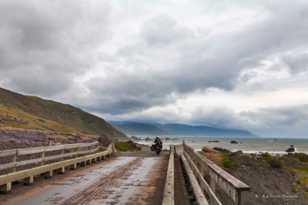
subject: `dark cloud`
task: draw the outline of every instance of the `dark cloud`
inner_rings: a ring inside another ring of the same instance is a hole
[[[264,11],[264,17],[234,31],[228,24],[224,30],[222,25],[217,25],[210,31],[196,33],[191,29],[170,16],[160,15],[145,21],[141,28],[139,39],[131,42],[126,46],[120,48],[112,58],[111,66],[119,67],[103,77],[95,77],[88,82],[88,87],[94,95],[99,95],[96,106],[108,113],[142,110],[154,106],[167,104],[175,100],[174,95],[185,95],[197,90],[215,87],[231,91],[237,84],[240,73],[251,65],[256,65],[270,56],[280,55],[280,53],[291,52],[296,49],[307,45],[308,27],[307,17],[308,4],[300,3],[289,6],[278,3],[268,4]],[[131,98],[134,103],[125,103]],[[124,105],[122,109],[117,105]],[[99,100],[107,98],[111,100]],[[302,61],[295,59],[296,62]],[[293,63],[295,67],[299,67]]]
[[[307,129],[308,117],[308,105],[301,105],[299,106],[292,106],[276,108],[261,108],[251,111],[247,111],[235,112],[231,109],[226,108],[222,107],[212,108],[211,110],[205,111],[202,109],[196,109],[193,114],[193,118],[191,122],[195,124],[203,124],[212,126],[217,127],[230,128],[234,128],[234,127],[253,131],[260,136],[283,137],[307,137],[308,127]]]
[[[308,70],[308,55],[307,50],[306,52],[302,52],[293,54],[287,54],[283,56],[282,57],[283,62],[284,62],[289,66],[290,70],[294,73],[303,72]]]
[[[207,2],[197,2],[187,7],[187,13],[179,12],[186,8],[179,8],[179,4],[166,12],[166,6],[171,4],[157,5],[137,3],[131,5],[106,1],[39,1],[5,0],[0,2],[0,85],[29,94],[40,95],[74,104],[96,113],[117,116],[135,114],[156,107],[171,105],[181,97],[189,96],[195,92],[215,87],[232,93],[238,86],[261,76],[259,67],[267,61],[279,60],[280,64],[274,65],[269,70],[263,69],[262,75],[272,74],[286,66],[291,78],[307,71],[308,2],[299,0],[291,4],[287,1],[272,1],[261,5],[257,2],[252,4],[220,3],[206,7]],[[239,115],[231,109],[226,108],[209,112],[196,112],[190,122],[212,122],[230,127],[245,125],[245,115],[250,124],[257,123],[252,116],[253,112]],[[258,111],[258,119],[267,120],[270,116],[267,111]],[[264,84],[262,80],[255,88],[248,87],[246,91],[255,92]],[[277,117],[284,116],[283,110],[272,113]],[[276,123],[284,124],[283,120],[271,119]],[[204,8],[210,11],[204,13]],[[253,11],[254,15],[247,15]],[[161,121],[166,119],[160,116]]]
[[[303,105],[299,106],[292,106],[280,108],[267,108],[261,109],[254,111],[244,112],[240,113],[240,117],[247,120],[254,121],[256,127],[252,128],[257,130],[262,133],[266,133],[271,135],[274,137],[286,137],[290,136],[297,137],[307,137],[308,127],[307,129],[308,117],[308,105]]]
[[[19,91],[31,94],[37,94],[49,97],[55,96],[64,92],[74,84],[74,78],[86,72],[87,68],[91,66],[93,60],[91,57],[92,51],[96,50],[98,42],[102,42],[108,33],[108,25],[107,21],[109,13],[108,5],[103,5],[100,9],[95,11],[94,7],[90,3],[86,5],[81,2],[72,1],[65,3],[61,1],[21,1],[1,1],[0,6],[0,73],[3,86]]]
[[[156,17],[155,17],[145,22],[142,29],[141,34],[145,41],[149,46],[162,46],[164,47],[175,42],[176,43],[181,40],[184,40],[192,35],[192,31],[184,26],[179,25],[179,24],[176,20],[169,16],[165,15],[161,15]]]

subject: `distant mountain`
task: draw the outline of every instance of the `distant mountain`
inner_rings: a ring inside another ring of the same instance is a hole
[[[197,126],[185,124],[168,124],[150,123],[146,123],[126,121],[111,121],[110,123],[121,130],[125,133],[129,135],[166,135],[199,136],[203,136],[226,137],[255,137],[255,135],[247,130],[235,129],[230,129],[213,127],[200,125]]]
[[[122,131],[127,134],[134,135],[162,135],[166,134],[166,132],[162,127],[161,129],[159,124],[142,123],[140,122],[122,121],[111,121],[110,123]]]
[[[86,112],[76,107],[70,105],[48,100],[33,96],[26,96],[4,89],[0,88],[0,131],[3,130],[31,130],[49,132],[70,134],[79,133],[87,135],[102,136],[111,140],[118,139],[126,139],[125,134],[116,129],[111,125],[101,118]],[[53,134],[53,136],[57,136],[57,134]]]

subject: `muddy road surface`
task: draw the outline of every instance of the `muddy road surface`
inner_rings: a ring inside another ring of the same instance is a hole
[[[84,168],[80,170],[69,171],[64,175],[55,177],[48,180],[37,180],[34,185],[27,187],[20,187],[18,191],[4,195],[0,195],[0,205],[90,205],[114,205],[118,204],[137,205],[156,205],[161,204],[168,161],[168,155],[163,155],[158,157],[154,156],[150,157],[134,156],[122,156]]]

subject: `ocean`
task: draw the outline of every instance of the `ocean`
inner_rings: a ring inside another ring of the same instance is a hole
[[[180,144],[184,140],[186,144],[190,145],[196,150],[201,150],[205,146],[212,148],[217,147],[227,149],[233,152],[236,151],[242,151],[245,153],[262,153],[266,152],[274,154],[286,154],[285,150],[291,146],[289,145],[294,145],[297,152],[304,153],[308,154],[308,139],[303,139],[267,138],[224,138],[202,137],[187,137],[167,136],[163,136],[162,139],[164,139],[167,137],[171,139],[167,140],[163,140],[164,148],[170,147],[170,144]],[[149,141],[142,140],[138,143],[146,144],[150,144],[153,142]],[[239,144],[231,144],[230,141],[235,139]],[[147,136],[137,136],[144,139]],[[219,142],[209,142],[215,140]],[[147,137],[154,138],[153,136],[149,136]]]

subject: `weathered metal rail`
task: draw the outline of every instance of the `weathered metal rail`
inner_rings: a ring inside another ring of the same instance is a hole
[[[110,144],[106,150],[98,153],[99,149],[98,144],[97,142],[91,143],[73,144],[54,146],[34,148],[24,149],[15,149],[13,155],[13,150],[4,151],[0,152],[0,157],[13,156],[14,162],[4,164],[0,164],[0,170],[15,168],[19,166],[36,164],[41,163],[45,163],[51,160],[56,160],[63,159],[57,162],[53,162],[35,167],[17,171],[14,170],[8,174],[0,175],[0,187],[3,191],[8,192],[11,190],[13,182],[21,180],[26,180],[26,182],[30,184],[34,182],[34,177],[46,173],[50,177],[52,177],[55,170],[59,170],[63,173],[65,172],[66,168],[70,167],[76,169],[78,164],[95,162],[111,155],[116,151],[114,145],[115,144]],[[30,159],[23,161],[17,161],[18,157],[25,155],[30,155],[32,154],[40,154],[40,157],[36,159]],[[45,155],[46,153],[59,150],[63,150],[60,154],[55,155],[47,157]],[[68,153],[64,153],[64,150],[69,150],[70,149],[75,149],[75,151]],[[75,157],[70,159],[64,159],[67,157]]]
[[[247,185],[230,174],[202,155],[195,151],[190,147],[183,142],[183,145],[176,146],[176,153],[180,155],[186,171],[190,177],[190,181],[192,185],[197,202],[201,205],[218,205],[229,204],[240,205],[242,192],[247,191],[251,188]],[[203,194],[206,201],[200,193],[201,189]],[[193,176],[191,175],[193,172]]]

